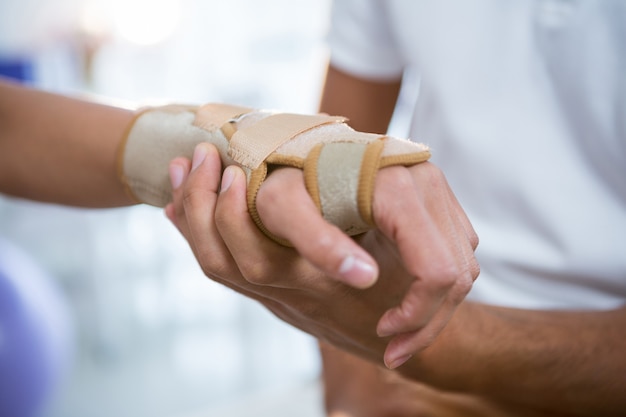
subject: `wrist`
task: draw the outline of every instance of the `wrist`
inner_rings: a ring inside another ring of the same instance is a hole
[[[418,354],[397,370],[409,378],[446,391],[458,392],[474,394],[481,392],[482,380],[485,374],[484,369],[488,355],[484,348],[487,344],[481,334],[482,323],[480,305],[468,302],[463,302],[459,306],[450,321],[430,346]]]

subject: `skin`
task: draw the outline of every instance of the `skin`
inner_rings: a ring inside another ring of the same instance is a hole
[[[85,207],[112,207],[129,205],[134,203],[126,193],[117,176],[116,153],[121,138],[134,117],[132,111],[64,97],[18,86],[0,79],[0,192],[18,197],[53,203]]]
[[[410,288],[402,297],[396,297],[379,316],[378,336],[396,336],[388,346],[385,361],[389,367],[397,367],[413,353],[429,345],[445,324],[470,288],[479,271],[473,252],[477,243],[477,237],[441,173],[434,165],[426,163],[411,168],[395,167],[382,169],[380,177],[381,185],[376,187],[373,203],[374,217],[382,234],[398,246],[398,256],[409,270]],[[111,207],[129,205],[135,202],[126,194],[117,174],[117,161],[121,140],[135,116],[131,111],[50,94],[2,82],[0,86],[0,127],[2,134],[0,142],[0,191],[14,196],[53,203],[89,207]],[[307,263],[330,277],[358,288],[372,287],[378,276],[378,266],[374,258],[363,248],[336,228],[323,221],[304,189],[300,170],[281,169],[274,172],[259,192],[261,216],[270,228],[277,224],[278,235],[290,241]],[[265,269],[258,266],[268,264],[267,256],[254,257],[254,246],[263,243],[253,239],[230,240],[229,222],[218,222],[224,230],[224,243],[247,280],[259,284],[265,284]],[[273,210],[274,202],[283,199],[285,188],[298,189],[288,200],[301,210],[286,216]],[[180,180],[188,164],[184,162],[172,166],[172,178]],[[191,164],[200,165],[209,151],[206,146],[200,146]],[[224,266],[217,264],[217,271],[206,268],[211,277],[222,277],[225,283],[231,276],[220,273]],[[222,239],[217,228],[212,228],[216,240]],[[282,267],[281,256],[273,262]],[[233,178],[228,169],[224,178]],[[282,285],[292,285],[287,278]],[[192,218],[194,223],[203,219]],[[407,215],[418,212],[420,216]],[[277,253],[285,252],[279,247]]]
[[[460,321],[468,316],[475,318],[460,326],[455,320],[447,331],[453,335],[454,350],[439,360],[450,361],[454,356],[468,359],[467,354],[475,353],[479,355],[470,364],[464,377],[435,370],[437,381],[430,381],[433,385],[464,392],[475,392],[482,396],[504,402],[538,410],[549,409],[548,414],[578,415],[595,414],[594,407],[604,402],[607,406],[602,415],[616,414],[626,408],[619,400],[619,386],[626,382],[626,362],[617,358],[626,341],[619,329],[624,323],[625,309],[607,312],[543,312],[496,308],[466,302],[461,305],[454,318]],[[322,111],[347,115],[356,129],[366,128],[382,131],[386,129],[399,90],[397,82],[377,83],[353,77],[331,67],[328,73],[321,106]],[[344,363],[343,373],[333,376],[341,381],[364,365],[351,366],[350,360],[337,361],[330,353],[323,356],[326,371],[332,366],[336,369]],[[488,379],[455,386],[449,381],[470,379],[472,370],[480,375],[479,366],[492,362]],[[433,355],[431,361],[438,362],[435,358],[445,350],[445,344],[440,340],[440,349],[429,349],[423,356]],[[404,372],[415,380],[427,380],[422,372],[405,368]],[[519,383],[523,381],[526,393],[514,386],[508,375],[517,375]],[[368,391],[377,391],[364,389],[361,398],[355,399],[355,404],[367,402]],[[460,370],[468,362],[455,360],[451,370]],[[577,364],[582,372],[578,375],[572,375],[571,364]],[[528,362],[520,362],[521,353],[534,355]],[[468,347],[459,349],[459,335],[468,343]],[[341,389],[326,391],[331,398],[336,398]],[[612,371],[605,358],[619,365]],[[326,383],[335,386],[341,384],[326,378]],[[466,340],[465,336],[473,334],[480,337]],[[511,338],[493,340],[495,335]],[[480,342],[485,335],[494,335]],[[525,398],[528,404],[521,402],[519,398]],[[373,116],[378,110],[379,118]],[[527,337],[533,333],[532,341]],[[572,397],[579,397],[573,402]]]
[[[471,264],[472,232],[457,210],[442,173],[431,164],[382,170],[377,178],[374,212],[379,226],[356,241],[376,260],[380,275],[375,284],[364,290],[348,286],[314,265],[325,256],[314,249],[306,259],[296,249],[279,246],[260,233],[246,212],[244,172],[233,166],[223,171],[215,149],[203,144],[193,162],[179,159],[172,163],[181,175],[167,213],[187,238],[207,276],[260,301],[282,319],[369,362],[334,357],[333,368],[342,372],[326,373],[328,383],[336,388],[327,401],[330,413],[358,413],[360,407],[380,407],[388,399],[380,393],[393,392],[401,412],[435,413],[434,409],[465,416],[469,410],[508,415],[560,415],[619,416],[626,407],[623,391],[626,376],[625,336],[626,308],[600,312],[538,311],[501,308],[460,301],[473,277]],[[132,112],[24,89],[0,83],[0,192],[24,198],[85,207],[113,207],[133,204],[116,176],[116,155],[121,137],[134,117]],[[298,172],[279,169],[259,194],[259,208],[264,222],[277,235],[288,237],[308,229],[282,229],[310,222],[325,227],[324,237],[333,230],[307,209],[307,197]],[[433,225],[427,233],[442,236],[417,247],[448,258],[442,270],[411,263],[410,236],[401,238],[402,226],[385,217],[409,220],[395,215],[393,192],[408,194],[413,187],[424,194],[413,194],[410,210],[420,210],[421,225]],[[398,371],[407,378],[380,377],[381,365],[390,340],[393,354],[415,353]],[[396,331],[410,330],[394,340],[393,333],[381,338],[379,320],[388,310],[401,312]],[[357,391],[348,392],[353,375],[361,385]],[[366,90],[369,82],[355,79],[355,85]],[[424,311],[416,300],[429,302],[429,295],[434,297]],[[349,115],[357,127],[359,118],[356,111]],[[282,192],[272,192],[272,181],[283,182],[274,187]],[[444,271],[443,278],[425,276]],[[448,216],[438,217],[445,205]],[[399,181],[401,190],[388,187]],[[293,219],[288,222],[278,222],[281,216]],[[407,300],[406,308],[393,309]],[[323,359],[333,360],[332,352]],[[464,279],[453,279],[458,272]],[[392,414],[398,411],[381,408]],[[357,368],[368,372],[354,373]]]
[[[626,308],[604,311],[545,311],[502,308],[463,301],[443,321],[448,324],[430,333],[428,339],[391,377],[381,366],[389,338],[377,335],[378,318],[418,287],[415,271],[383,224],[357,240],[377,261],[381,275],[375,285],[365,290],[350,288],[330,278],[301,257],[294,249],[280,247],[259,234],[248,219],[245,207],[245,181],[243,173],[235,167],[226,169],[220,189],[220,164],[214,151],[207,149],[203,161],[190,171],[189,161],[177,160],[172,163],[183,168],[183,177],[174,194],[174,201],[166,212],[188,239],[207,276],[221,276],[225,283],[255,297],[281,318],[329,343],[368,361],[334,350],[323,350],[328,413],[334,417],[366,415],[365,410],[379,410],[384,415],[619,416],[626,408],[623,390],[626,379],[626,335]],[[305,221],[311,213],[297,207],[306,207],[306,194],[301,194],[299,174],[285,172],[294,179],[282,184],[282,192],[267,200],[260,193],[258,204],[264,222],[274,234],[288,237],[298,222],[272,222],[272,213],[288,213]],[[421,164],[409,171],[416,184],[429,184],[436,190],[444,187],[432,178],[444,179],[431,171],[427,181],[421,182],[419,172],[432,170],[431,165]],[[322,110],[340,111],[341,99],[352,96],[348,88],[334,98],[325,96]],[[377,179],[377,190],[397,178],[398,173],[381,171]],[[329,86],[341,79],[344,86],[347,75],[330,68],[327,81]],[[353,78],[350,83],[366,96],[372,82]],[[357,107],[343,111],[358,130],[361,117]],[[434,191],[433,208],[441,194]],[[374,83],[376,91],[385,88],[381,83]],[[389,395],[394,399],[394,407],[388,407]],[[302,199],[302,205],[294,205],[294,200]],[[412,340],[416,333],[408,333],[407,339]],[[363,119],[371,121],[365,109]]]

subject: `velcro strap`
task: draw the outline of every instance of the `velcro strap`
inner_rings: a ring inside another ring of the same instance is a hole
[[[235,106],[231,105],[210,103],[202,106],[198,110],[194,121],[194,125],[210,131],[214,131],[218,129],[231,119],[253,111],[253,109],[241,106]]]
[[[311,116],[305,115],[281,113],[269,116],[246,128],[241,129],[234,133],[230,141],[229,156],[240,164],[250,169],[257,169],[265,159],[284,143],[304,132],[321,125],[344,122],[345,118],[341,117],[333,117],[325,115],[315,115]]]
[[[322,144],[311,156],[317,160],[309,166],[311,161],[305,165],[305,171],[310,167],[315,169],[316,173],[305,172],[305,181],[315,181],[317,184],[307,184],[312,197],[317,193],[320,199],[313,197],[315,202],[319,205],[324,218],[350,235],[361,233],[371,228],[363,220],[358,206],[360,182],[360,174],[362,169],[363,161],[369,145],[361,143],[339,143]]]

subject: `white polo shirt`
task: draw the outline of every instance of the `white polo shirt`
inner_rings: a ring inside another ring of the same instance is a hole
[[[335,0],[329,41],[332,65],[353,75],[373,79],[394,79],[409,68],[419,75],[419,94],[412,116],[411,138],[431,145],[434,161],[442,169],[480,236],[478,255],[482,273],[468,297],[479,302],[523,308],[605,309],[618,307],[626,302],[626,1],[620,0],[418,0]]]

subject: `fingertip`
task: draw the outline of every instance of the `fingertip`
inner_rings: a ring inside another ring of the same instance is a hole
[[[246,185],[245,180],[245,174],[242,169],[235,165],[227,166],[222,174],[222,178],[220,186],[220,194],[226,192],[233,187],[238,189],[242,187],[245,189]]]
[[[200,143],[195,147],[192,158],[192,163],[191,170],[193,171],[197,169],[204,161],[209,151],[209,149],[206,143]]]
[[[227,191],[230,187],[236,175],[236,171],[234,166],[228,166],[224,171],[222,175],[222,179],[220,189],[220,193],[223,193]]]
[[[184,174],[183,167],[179,164],[174,162],[170,164],[169,170],[170,178],[170,182],[172,185],[172,190],[176,190],[180,187],[183,182],[185,173]]]
[[[377,325],[376,332],[379,337],[386,337],[391,336],[397,333],[393,324],[394,320],[392,318],[393,313],[395,308],[389,310],[383,314],[379,321]]]
[[[342,261],[337,272],[343,282],[356,288],[363,289],[369,288],[375,284],[378,278],[378,265],[372,260],[365,260],[353,254],[348,254]]]
[[[399,357],[391,357],[387,358],[386,354],[385,356],[385,365],[388,369],[393,370],[399,367],[408,361],[413,355],[409,354],[407,355],[403,355]]]
[[[414,354],[408,349],[412,338],[417,335],[414,333],[408,333],[395,336],[389,343],[386,348],[384,355],[384,360],[385,366],[390,369],[395,369],[407,362]]]
[[[170,180],[171,185],[173,190],[177,190],[181,186],[184,181],[187,174],[186,164],[184,163],[187,161],[182,158],[176,158],[171,161],[168,168]]]

